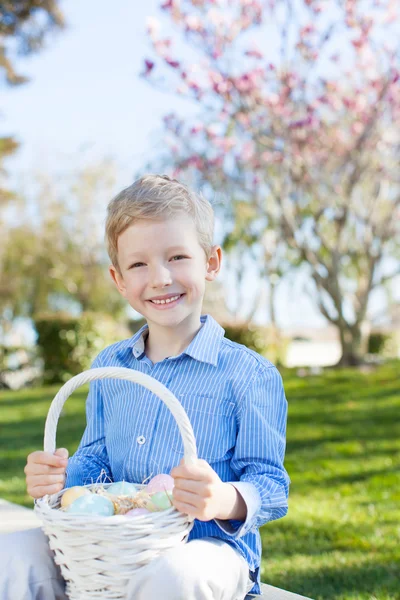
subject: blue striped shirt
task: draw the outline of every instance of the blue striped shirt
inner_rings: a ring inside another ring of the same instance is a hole
[[[283,517],[287,512],[289,480],[284,463],[287,404],[280,374],[270,362],[251,350],[224,337],[224,330],[210,315],[201,317],[202,326],[185,351],[178,355],[153,364],[145,353],[146,325],[131,338],[107,347],[95,359],[93,367],[114,366],[131,368],[143,372],[160,381],[179,399],[190,419],[195,435],[199,456],[208,462],[223,481],[233,483],[247,504],[246,522],[213,520],[208,522],[195,521],[189,540],[211,536],[222,539],[236,548],[248,563],[254,585],[251,593],[259,593],[261,546],[259,528],[267,522]],[[141,385],[122,380],[107,379],[91,382],[86,405],[87,426],[77,451],[68,463],[66,487],[95,482],[104,470],[113,481],[125,480],[138,483],[158,473],[168,473],[179,464],[183,455],[183,443],[175,420],[164,403],[155,395]]]

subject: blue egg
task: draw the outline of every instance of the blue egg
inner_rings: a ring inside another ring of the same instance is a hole
[[[105,490],[107,494],[110,494],[118,496],[125,495],[130,496],[134,496],[138,491],[137,487],[132,483],[125,481],[121,481],[113,483]]]
[[[89,495],[85,495],[78,498],[71,503],[67,509],[67,513],[87,515],[108,516],[114,515],[114,506],[111,500],[103,496],[96,494],[91,494]]]

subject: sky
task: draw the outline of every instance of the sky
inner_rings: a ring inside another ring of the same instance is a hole
[[[67,29],[49,37],[46,47],[35,55],[17,60],[19,71],[30,78],[29,83],[15,88],[2,88],[0,124],[0,135],[13,135],[21,142],[21,150],[6,163],[11,185],[17,189],[21,181],[27,182],[34,172],[39,169],[56,176],[67,169],[76,168],[82,160],[100,160],[107,156],[113,158],[118,166],[117,191],[131,183],[135,174],[158,152],[163,115],[174,109],[184,116],[195,112],[195,106],[184,100],[157,90],[138,75],[142,72],[144,58],[152,55],[146,33],[146,21],[148,16],[158,16],[159,0],[148,0],[141,2],[122,0],[113,3],[103,0],[70,0],[60,4],[65,16]],[[300,325],[319,326],[325,323],[302,290],[305,281],[300,278],[296,284],[281,284],[276,303],[278,323],[283,327]],[[267,287],[264,288],[265,299],[256,317],[257,323],[267,322]],[[249,268],[247,277],[249,294],[254,290],[254,272]],[[232,295],[231,283],[222,269],[222,279],[227,287],[228,295]]]

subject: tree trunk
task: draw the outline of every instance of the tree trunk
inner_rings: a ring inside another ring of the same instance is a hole
[[[339,330],[342,355],[336,366],[356,366],[363,363],[363,354],[361,350],[361,340],[362,342],[361,328],[359,324],[357,324],[350,326],[346,323],[342,321],[338,326]]]

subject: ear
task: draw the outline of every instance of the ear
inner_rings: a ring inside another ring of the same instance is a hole
[[[216,277],[219,272],[221,267],[222,255],[222,250],[220,246],[216,245],[212,247],[210,256],[207,262],[207,268],[206,277],[205,277],[207,281],[213,281]]]
[[[126,297],[126,288],[124,280],[122,276],[118,271],[113,265],[109,265],[109,272],[111,277],[122,296]]]

